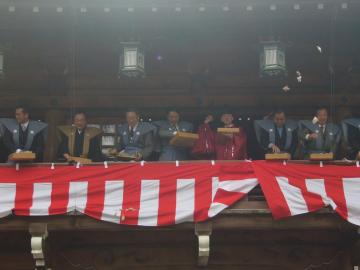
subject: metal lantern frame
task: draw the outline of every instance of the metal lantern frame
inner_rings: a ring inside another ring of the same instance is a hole
[[[262,45],[260,53],[260,76],[274,76],[287,75],[286,66],[286,58],[284,46],[280,42],[276,41],[270,41],[266,42],[262,42]]]
[[[124,75],[128,77],[137,77],[145,75],[145,55],[144,50],[140,42],[121,42],[121,50],[119,62],[119,76]]]

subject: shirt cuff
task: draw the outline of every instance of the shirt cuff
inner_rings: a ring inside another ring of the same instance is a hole
[[[275,145],[273,143],[269,143],[268,148],[271,148]]]
[[[305,137],[306,140],[310,140],[309,139],[310,134],[306,134]]]

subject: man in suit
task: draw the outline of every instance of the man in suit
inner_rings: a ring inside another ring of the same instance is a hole
[[[154,149],[154,135],[156,131],[156,127],[150,123],[144,122],[140,122],[140,119],[138,111],[134,109],[129,109],[126,113],[126,123],[120,126],[118,130],[119,132],[119,146],[117,150],[136,157],[135,160],[137,161],[144,160],[148,160]]]
[[[73,124],[70,126],[60,126],[59,130],[61,134],[61,141],[59,147],[58,155],[59,159],[64,159],[70,162],[72,157],[79,157],[89,159],[94,162],[98,162],[103,160],[100,141],[101,141],[101,135],[102,133],[100,129],[93,127],[87,127],[87,115],[83,112],[78,112],[74,114],[73,120]]]
[[[46,135],[47,124],[39,121],[30,120],[29,109],[25,106],[22,105],[15,108],[15,119],[4,118],[0,120],[0,122],[4,125],[5,129],[4,136],[4,143],[7,150],[10,154],[15,152],[26,151],[33,151],[36,155],[36,161],[39,162],[43,161],[44,152]]]
[[[179,147],[170,145],[170,140],[179,132],[193,132],[193,126],[191,123],[180,120],[180,114],[177,110],[173,109],[168,111],[167,116],[167,121],[162,121],[154,122],[154,124],[158,129],[158,134],[160,146],[160,156],[159,161],[167,161],[184,160],[188,159],[188,149],[184,147]]]
[[[261,146],[265,153],[275,153],[286,152],[294,156],[296,150],[297,144],[297,122],[287,119],[284,110],[278,110],[274,112],[272,119],[260,120],[254,121],[255,129],[258,140]]]
[[[341,138],[341,132],[340,128],[336,125],[328,122],[328,112],[326,108],[319,108],[313,121],[306,120],[300,121],[300,137],[303,142],[304,146],[304,151],[305,157],[312,153],[326,153],[330,152],[335,155],[337,150],[338,144]]]

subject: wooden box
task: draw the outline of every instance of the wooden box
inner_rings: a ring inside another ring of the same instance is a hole
[[[268,160],[289,160],[291,159],[291,155],[289,153],[283,152],[285,153],[268,153],[265,155],[265,159]]]
[[[238,128],[218,128],[217,131],[219,133],[231,133],[229,134],[235,133],[239,133],[240,131],[240,129]]]
[[[194,133],[181,132],[177,132],[177,134],[170,140],[170,144],[174,146],[185,147],[193,147],[195,143],[199,138],[198,134]]]
[[[334,156],[334,154],[332,153],[314,153],[310,154],[310,155],[309,159],[315,161],[320,161],[333,160]]]
[[[10,160],[18,162],[21,161],[32,161],[36,159],[36,154],[30,151],[23,151],[21,152],[11,154],[10,159]]]

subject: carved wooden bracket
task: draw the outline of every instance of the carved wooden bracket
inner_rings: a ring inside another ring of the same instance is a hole
[[[198,239],[198,266],[203,266],[201,267],[207,266],[210,254],[210,236],[212,232],[212,223],[210,222],[205,222],[203,223],[196,223],[195,226],[195,234],[197,235]]]
[[[33,258],[35,262],[35,270],[51,270],[48,266],[46,258],[46,254],[45,241],[48,235],[47,226],[47,224],[43,223],[31,223],[29,226],[29,232],[31,235],[31,252],[33,256]]]

